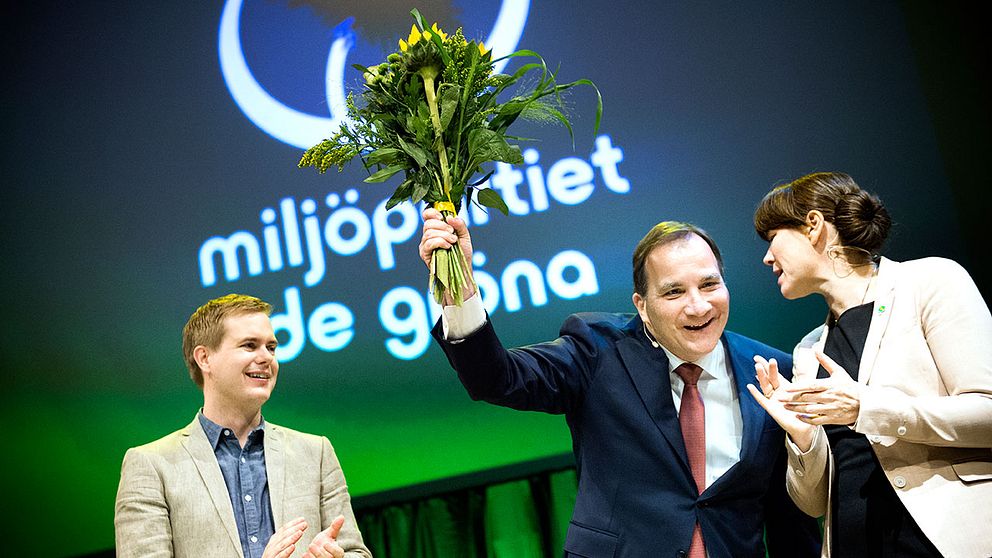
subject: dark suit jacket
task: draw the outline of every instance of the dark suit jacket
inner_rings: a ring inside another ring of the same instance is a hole
[[[698,520],[710,558],[765,557],[764,529],[767,525],[769,550],[773,556],[804,557],[820,556],[819,531],[815,521],[798,510],[785,493],[785,434],[746,391],[745,384],[754,382],[753,354],[777,358],[781,370],[791,372],[791,359],[787,354],[729,331],[722,338],[736,385],[743,422],[741,460],[699,495],[692,477],[672,395],[665,352],[650,345],[637,315],[588,313],[569,316],[555,341],[516,349],[504,350],[490,323],[458,344],[443,341],[439,324],[432,331],[472,398],[511,408],[565,414],[572,435],[579,482],[577,500],[565,541],[565,556],[591,557],[684,557]]]

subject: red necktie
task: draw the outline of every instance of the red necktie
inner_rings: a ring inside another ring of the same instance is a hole
[[[679,420],[684,440],[691,471],[699,493],[705,489],[705,456],[706,452],[705,435],[704,405],[696,384],[703,370],[695,364],[686,362],[677,367],[674,372],[684,381],[679,414]],[[697,521],[694,531],[688,555],[689,558],[706,558],[700,527]]]

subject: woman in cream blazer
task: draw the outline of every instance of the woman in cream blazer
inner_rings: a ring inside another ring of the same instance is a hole
[[[786,482],[792,499],[810,516],[825,516],[824,556],[913,556],[992,557],[992,315],[969,274],[952,260],[928,258],[900,263],[876,256],[889,228],[889,217],[877,198],[861,190],[847,174],[817,172],[770,191],[755,213],[755,229],[770,243],[764,261],[773,268],[782,294],[789,300],[816,293],[824,296],[830,310],[827,322],[806,336],[795,349],[793,384],[778,376],[776,363],[755,359],[759,389],[749,385],[749,390],[788,433],[789,465]]]

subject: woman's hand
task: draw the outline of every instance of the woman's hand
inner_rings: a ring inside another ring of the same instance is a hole
[[[815,428],[812,424],[802,420],[798,417],[796,412],[787,408],[795,394],[788,392],[793,385],[778,372],[778,367],[776,359],[767,360],[758,354],[754,356],[756,376],[761,391],[752,384],[747,385],[748,390],[756,400],[784,430],[803,453],[811,448]]]
[[[818,361],[829,374],[828,378],[794,383],[785,390],[791,394],[791,399],[784,405],[787,410],[795,412],[800,420],[811,425],[853,425],[858,417],[860,409],[860,399],[863,386],[853,379],[846,370],[821,351],[816,350],[815,354]]]

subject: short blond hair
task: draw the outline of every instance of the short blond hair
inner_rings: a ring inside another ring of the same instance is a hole
[[[201,345],[213,349],[217,348],[224,336],[224,319],[230,316],[257,313],[263,313],[267,316],[271,314],[272,305],[253,296],[232,293],[209,301],[197,309],[190,317],[183,329],[182,342],[183,354],[192,380],[202,389],[204,384],[203,374],[193,355],[194,349]]]

